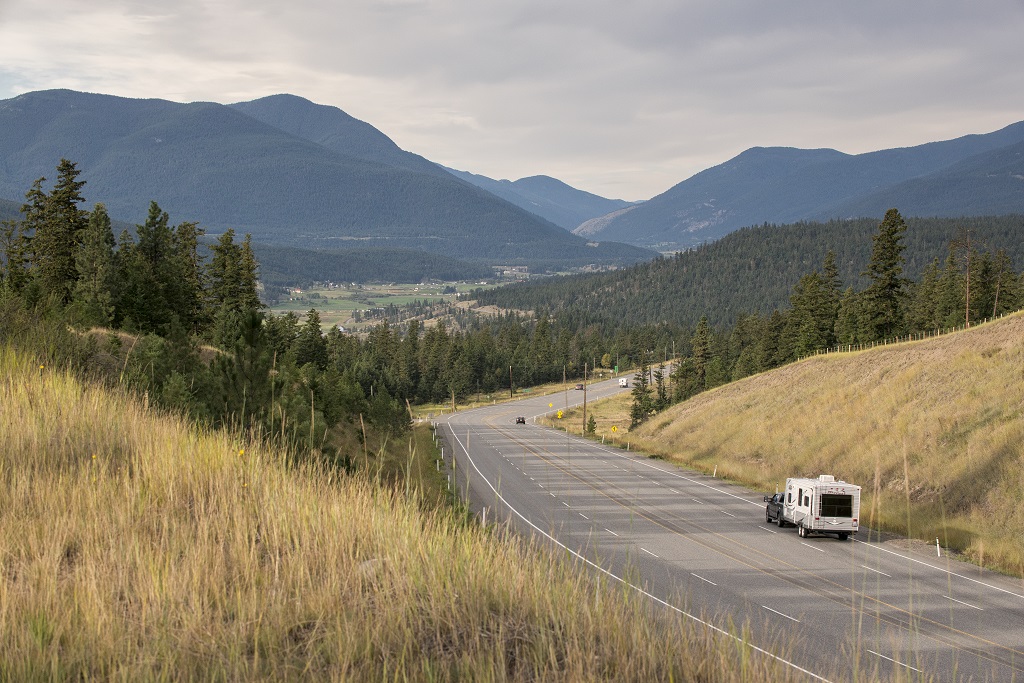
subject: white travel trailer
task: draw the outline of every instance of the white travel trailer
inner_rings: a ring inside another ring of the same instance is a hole
[[[799,536],[806,537],[814,533],[836,534],[840,540],[844,540],[859,529],[860,486],[836,480],[832,475],[820,475],[817,479],[803,478],[787,478],[783,507],[779,519],[797,527]]]

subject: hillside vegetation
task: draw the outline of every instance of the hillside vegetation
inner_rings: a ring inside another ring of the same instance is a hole
[[[744,314],[768,314],[789,304],[793,289],[802,276],[819,267],[829,249],[835,252],[840,286],[861,289],[866,281],[862,275],[871,257],[872,235],[880,224],[875,218],[837,221],[755,226],[735,231],[720,240],[685,252],[611,272],[550,278],[479,292],[476,296],[481,304],[525,310],[547,310],[564,322],[575,325],[599,324],[608,329],[665,322],[693,327],[704,314],[714,326],[731,324]],[[969,218],[907,218],[905,275],[917,280],[935,258],[943,260],[949,255],[950,243],[969,228],[975,244],[991,251],[1005,250],[1016,272],[1024,268],[1024,214]]]
[[[663,412],[629,434],[633,447],[700,470],[710,471],[772,493],[788,477],[828,473],[863,486],[862,519],[865,524],[954,547],[979,564],[1024,576],[1024,365],[1024,313],[946,336],[852,353],[820,355],[708,391]]]
[[[197,429],[176,418],[152,414],[141,402],[81,382],[68,373],[42,366],[30,356],[0,346],[0,529],[0,680],[626,680],[789,680],[792,675],[742,648],[684,623],[653,619],[647,605],[571,566],[441,512],[428,512],[412,498],[378,487],[370,480],[312,466],[287,466],[286,454],[215,431]]]

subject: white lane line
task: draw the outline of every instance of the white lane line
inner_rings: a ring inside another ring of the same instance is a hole
[[[710,581],[710,580],[698,575],[691,572],[691,575],[701,580],[714,586],[718,585],[714,582]]]
[[[767,531],[770,533],[777,534],[778,532],[774,530],[764,527],[762,527],[758,526],[763,530]]]
[[[670,491],[678,495],[680,493],[674,489],[670,488],[669,489]]]
[[[605,531],[606,531],[614,536],[618,537],[619,535],[616,533],[606,528],[605,527]]]
[[[659,557],[650,551],[642,547],[640,549],[644,552],[656,558],[658,558]]]
[[[735,517],[737,516],[733,514],[723,510],[720,510],[721,513],[731,517]]]
[[[536,484],[542,488],[544,488],[544,484]],[[966,318],[965,319],[966,321]]]
[[[563,503],[562,503],[565,507],[570,508],[570,505],[567,503],[563,501]]]
[[[550,493],[548,494],[552,497],[556,497],[554,493]]]
[[[697,499],[690,499],[697,503],[702,505],[705,504],[701,501]]]
[[[956,603],[967,606],[980,611],[984,611],[983,608],[978,607],[974,605],[958,600],[949,596],[942,596],[949,600]]]
[[[828,679],[783,657],[753,643],[746,639],[741,639],[733,633],[699,617],[659,597],[596,563],[563,543],[534,523],[504,498],[492,482],[488,480],[468,451],[467,447],[458,436],[451,424],[453,416],[449,416],[446,421],[448,430],[463,452],[472,468],[492,492],[509,510],[513,514],[529,526],[539,535],[547,539],[595,570],[601,573],[644,596],[650,600],[707,628],[724,637],[728,638],[813,679],[825,683],[830,683]]]
[[[578,513],[580,516],[589,521],[589,518],[585,515],[582,513]]]
[[[797,623],[800,623],[800,620],[766,606],[762,605],[763,608],[778,615],[791,620]]]
[[[853,539],[855,543],[860,543],[872,548],[910,561],[962,579],[1020,598],[1024,599],[1024,595],[1019,594],[1003,588],[954,572],[948,570],[934,565],[899,553],[879,546],[866,541],[861,541]]]
[[[821,549],[804,542],[801,542],[801,545],[811,548],[819,552],[820,552],[824,553],[825,551]]]
[[[869,567],[865,565],[859,565],[863,568],[868,570],[882,575],[887,577],[892,578],[891,575],[876,569]]]
[[[910,669],[917,672],[920,672],[920,670],[912,666],[886,656],[871,650],[867,648],[867,652],[868,652],[882,658],[899,665]]]

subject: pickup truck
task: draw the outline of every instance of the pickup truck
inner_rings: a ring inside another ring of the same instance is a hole
[[[763,500],[767,503],[766,508],[766,522],[769,523],[775,522],[781,529],[787,525],[783,517],[784,493],[777,493],[770,497],[765,496]]]

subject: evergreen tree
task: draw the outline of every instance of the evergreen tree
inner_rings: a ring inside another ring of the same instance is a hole
[[[630,429],[634,428],[646,420],[654,411],[654,400],[651,394],[649,373],[650,369],[646,353],[641,352],[641,361],[640,366],[633,379],[634,385],[631,393],[633,400],[630,411],[631,424]]]
[[[964,306],[963,279],[957,261],[954,249],[951,245],[942,274],[938,282],[937,289],[935,319],[938,328],[947,328],[964,324]]]
[[[209,322],[204,302],[205,292],[204,273],[198,247],[199,237],[205,233],[195,222],[182,222],[173,231],[172,242],[175,266],[175,285],[173,289],[173,296],[170,302],[171,308],[191,334],[198,334]]]
[[[706,315],[702,315],[691,339],[691,348],[692,368],[694,376],[694,381],[698,392],[707,389],[707,380],[708,368],[712,358],[712,333]]]
[[[916,331],[925,331],[935,329],[941,325],[936,316],[938,304],[940,273],[939,259],[935,258],[923,271],[921,280],[911,288],[907,316],[907,323],[909,328]]]
[[[0,247],[2,251],[0,266],[0,279],[8,290],[15,293],[20,293],[30,279],[30,237],[23,232],[22,223],[11,220],[0,222]]]
[[[317,369],[322,370],[326,368],[328,360],[327,343],[323,335],[320,316],[316,309],[309,309],[305,323],[299,330],[294,346],[296,363],[300,367],[312,363]]]
[[[993,301],[992,318],[1006,313],[1017,310],[1021,305],[1017,280],[1014,276],[1011,261],[1006,251],[1001,249],[996,252],[993,264]]]
[[[670,401],[666,379],[665,368],[665,364],[663,363],[653,372],[654,384],[654,403],[653,408],[655,412],[659,412],[669,407]]]
[[[909,280],[903,277],[904,251],[903,237],[906,231],[906,224],[898,210],[890,209],[886,213],[877,233],[873,238],[873,249],[868,267],[862,274],[870,278],[870,283],[861,295],[861,334],[864,341],[878,341],[895,336],[903,329],[902,308]]]
[[[851,345],[861,342],[860,333],[861,297],[855,293],[852,286],[845,290],[840,300],[835,329],[835,336],[838,343],[842,345]]]
[[[261,310],[263,307],[258,295],[258,264],[251,246],[251,234],[246,234],[245,238],[238,254],[237,270],[238,274],[238,295],[237,306],[243,310]]]
[[[43,217],[35,226],[33,241],[34,253],[41,293],[45,297],[52,297],[61,305],[70,301],[78,276],[75,260],[85,227],[88,214],[77,206],[84,201],[80,191],[86,182],[76,180],[80,172],[73,163],[63,158],[57,168],[58,176],[55,186],[49,195],[42,199]],[[37,184],[32,190],[39,191]]]
[[[109,326],[114,318],[114,299],[115,277],[114,239],[110,219],[103,204],[98,202],[92,211],[76,256],[76,268],[78,275],[74,296],[74,305],[82,321],[87,324],[101,326]]]

